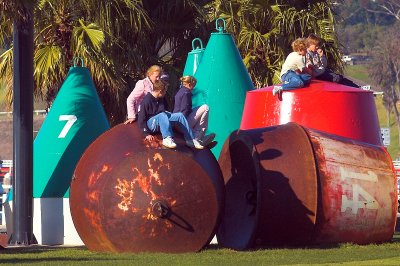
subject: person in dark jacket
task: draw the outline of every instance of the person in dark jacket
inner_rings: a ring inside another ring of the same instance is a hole
[[[212,142],[215,137],[214,132],[206,136],[205,133],[208,127],[208,119],[209,109],[208,105],[204,104],[200,106],[196,107],[192,109],[192,91],[196,85],[197,81],[193,76],[184,76],[180,78],[181,84],[180,88],[175,96],[175,101],[174,108],[173,112],[181,112],[186,118],[189,124],[193,131],[194,136],[197,141],[204,146],[208,145]]]
[[[138,115],[138,120],[139,126],[145,136],[145,140],[152,141],[156,140],[153,134],[160,132],[163,138],[163,146],[170,148],[176,148],[176,144],[173,139],[173,132],[172,127],[175,126],[182,132],[186,141],[186,145],[198,149],[203,149],[203,146],[194,139],[192,131],[185,117],[182,113],[171,113],[166,110],[166,102],[164,97],[166,92],[165,82],[161,81],[156,81],[153,85],[153,90],[144,97],[140,105]]]

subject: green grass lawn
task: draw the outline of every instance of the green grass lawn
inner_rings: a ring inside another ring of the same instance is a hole
[[[368,69],[367,71],[366,65],[346,65],[345,70],[345,75],[353,78],[359,80],[363,81],[368,84],[369,84],[373,83],[368,74]]]
[[[363,245],[343,244],[336,247],[280,248],[282,249],[266,249],[250,251],[243,251],[239,252],[228,249],[218,249],[215,245],[198,253],[172,254],[153,253],[129,254],[116,254],[92,252],[83,247],[82,248],[48,247],[34,246],[30,248],[11,248],[0,251],[0,264],[6,264],[13,265],[17,264],[56,265],[171,265],[306,265],[310,264],[323,265],[400,265],[400,239],[395,240],[391,243],[376,245]]]

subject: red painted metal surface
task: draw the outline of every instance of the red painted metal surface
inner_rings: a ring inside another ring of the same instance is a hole
[[[379,123],[375,105],[373,92],[349,87],[335,83],[313,80],[309,87],[283,92],[281,98],[272,95],[272,87],[268,87],[247,92],[245,104],[240,128],[244,130],[279,125],[291,122],[295,122],[306,127],[322,131],[356,140],[365,142],[376,145],[382,145]]]
[[[8,240],[9,238],[7,234],[0,234],[0,248],[6,248],[8,245]]]
[[[306,128],[294,123],[260,129],[242,130],[232,133],[225,143],[219,159],[226,186],[226,205],[221,224],[217,234],[219,243],[223,246],[241,250],[266,245],[297,245],[327,243],[352,242],[361,244],[390,241],[394,232],[397,209],[397,197],[394,173],[390,157],[383,147],[371,145],[334,135]]]
[[[362,244],[390,241],[394,233],[397,214],[397,201],[396,178],[391,159],[384,147],[371,145],[337,137],[317,131],[306,129],[312,144],[318,168],[320,201],[317,218],[317,224],[314,242],[321,243],[351,242]]]
[[[178,145],[177,150],[163,149],[159,141],[150,144],[144,142],[143,137],[136,124],[126,125],[121,124],[104,133],[90,145],[78,162],[71,185],[70,201],[72,218],[78,233],[89,250],[115,252],[196,252],[209,243],[215,233],[219,221],[224,196],[222,176],[216,159],[208,149],[196,150],[185,147],[183,139],[175,138]]]

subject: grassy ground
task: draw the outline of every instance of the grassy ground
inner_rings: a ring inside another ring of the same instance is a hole
[[[355,79],[363,81],[368,84],[374,83],[373,82],[369,77],[366,65],[347,65],[345,68],[345,75]]]
[[[395,240],[391,243],[376,245],[368,245],[364,246],[348,244],[339,245],[338,247],[319,247],[297,248],[267,249],[243,252],[239,252],[227,249],[219,249],[214,246],[197,253],[173,254],[151,254],[147,253],[135,254],[115,254],[91,252],[84,248],[35,247],[27,248],[10,248],[0,251],[0,264],[9,265],[23,264],[50,265],[155,265],[307,265],[311,264],[320,265],[400,265],[400,241]]]

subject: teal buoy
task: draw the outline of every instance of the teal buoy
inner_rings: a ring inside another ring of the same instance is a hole
[[[188,53],[188,54],[185,66],[183,73],[183,76],[189,76],[187,75],[193,76],[196,72],[203,56],[205,49],[203,48],[203,44],[200,38],[194,38],[192,42],[192,51]],[[196,40],[199,44],[200,45],[196,46],[195,45]]]
[[[199,106],[206,103],[210,108],[208,133],[213,132],[217,134],[215,139],[218,143],[212,150],[213,154],[218,158],[223,144],[231,132],[239,128],[243,111],[246,92],[254,88],[250,77],[232,37],[231,34],[225,32],[226,24],[222,18],[216,20],[216,28],[218,32],[212,33],[203,55],[202,60],[195,74],[197,80],[197,84],[193,91],[193,107]]]
[[[69,197],[69,187],[76,164],[84,151],[94,139],[110,128],[106,115],[102,106],[88,69],[83,66],[83,60],[76,58],[55,100],[34,141],[33,164],[33,194],[34,198],[58,198]],[[78,60],[81,60],[82,66],[77,66]]]

